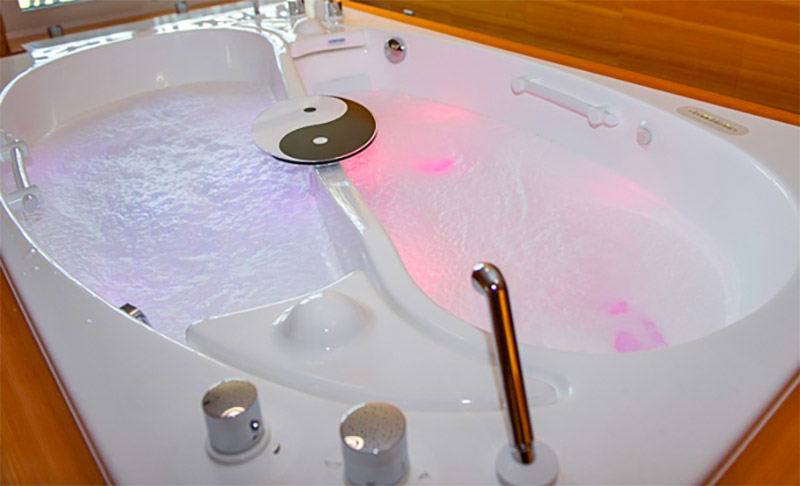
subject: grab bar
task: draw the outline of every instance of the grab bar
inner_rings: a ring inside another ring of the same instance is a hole
[[[507,407],[513,439],[513,452],[518,462],[525,464],[534,462],[533,435],[522,371],[520,362],[507,287],[503,275],[497,267],[489,263],[481,263],[473,268],[472,281],[475,288],[488,297],[497,352],[497,358],[501,369]]]
[[[31,212],[37,208],[40,200],[40,195],[38,187],[30,182],[28,178],[24,163],[25,158],[30,156],[28,148],[24,141],[12,138],[0,147],[0,156],[3,162],[10,163],[17,190],[13,192],[6,197],[6,201],[13,211],[21,208],[27,212]]]
[[[522,76],[513,80],[511,84],[511,88],[514,94],[520,94],[524,92],[543,99],[574,112],[586,118],[589,122],[590,126],[595,127],[602,125],[610,127],[614,127],[618,125],[619,121],[618,117],[603,106],[594,106],[584,101],[552,88],[545,86],[528,76]]]

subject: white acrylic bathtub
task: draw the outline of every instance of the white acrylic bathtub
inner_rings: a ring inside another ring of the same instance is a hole
[[[695,484],[710,475],[798,370],[798,129],[788,125],[430,33],[348,10],[348,27],[363,34],[364,45],[291,58],[287,45],[295,39],[273,4],[258,29],[250,16],[236,11],[50,47],[33,52],[37,63],[2,91],[0,128],[31,146],[31,182],[35,184],[37,146],[73,120],[130,97],[202,82],[240,82],[279,99],[304,93],[353,95],[370,107],[369,90],[408,95],[416,107],[438,107],[445,130],[460,112],[499,124],[491,136],[524,133],[570,152],[561,174],[568,189],[603,206],[638,215],[686,239],[719,270],[726,305],[724,321],[708,328],[689,319],[662,329],[670,345],[630,352],[594,349],[571,350],[568,339],[542,345],[535,334],[523,337],[522,354],[535,434],[559,455],[561,484]],[[337,425],[343,413],[359,401],[380,400],[396,403],[407,416],[412,484],[483,484],[496,482],[494,459],[507,440],[486,333],[464,320],[485,328],[489,313],[460,315],[425,280],[425,264],[412,263],[403,230],[424,241],[431,226],[397,226],[395,220],[413,212],[415,176],[402,179],[400,161],[377,174],[393,191],[391,204],[382,204],[381,184],[372,184],[373,173],[345,164],[306,170],[305,184],[334,250],[324,258],[337,269],[315,284],[298,271],[296,295],[269,294],[187,326],[185,341],[154,322],[151,329],[117,309],[120,303],[78,275],[93,268],[67,267],[30,234],[23,211],[2,204],[2,258],[4,270],[107,478],[119,483],[211,483],[338,484],[343,482]],[[265,452],[239,465],[220,464],[208,456],[200,400],[207,387],[227,377],[244,377],[256,384],[272,436]],[[503,247],[519,215],[502,219],[488,206],[518,189],[495,184],[480,196],[456,179],[436,179],[452,162],[423,166],[428,192],[447,191],[447,204],[431,206],[435,224],[465,214],[465,239],[482,238],[508,258],[511,275],[520,247]],[[342,326],[325,335],[303,316],[293,319],[288,333],[280,317],[295,303],[324,287],[359,301],[367,316],[362,327]],[[584,117],[532,96],[511,91],[511,82],[522,75],[614,112],[618,125],[591,127]],[[392,126],[393,108],[375,105],[380,134],[359,163],[377,163],[416,141],[397,139],[415,127]],[[384,57],[384,42],[395,35],[406,41],[408,58],[395,65]],[[302,267],[304,241],[274,257],[285,265]],[[747,128],[746,135],[732,135],[709,126],[702,114]],[[514,309],[525,309],[526,285],[509,282]],[[4,196],[15,190],[8,166],[2,166]],[[650,144],[637,143],[637,129],[643,122],[653,136]],[[42,205],[57,204],[46,184],[39,183]],[[484,225],[499,233],[494,240],[475,232]],[[570,157],[592,163],[580,172]],[[467,285],[472,261],[459,271]],[[681,307],[683,295],[676,287],[673,307]],[[702,117],[677,112],[687,105]],[[643,275],[641,287],[659,275]],[[529,162],[508,158],[511,167]],[[486,305],[475,293],[476,310]],[[516,315],[518,323],[538,317]]]

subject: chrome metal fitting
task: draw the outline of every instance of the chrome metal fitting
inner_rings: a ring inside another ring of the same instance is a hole
[[[292,18],[300,16],[305,15],[306,12],[305,5],[302,1],[298,0],[290,0],[288,3],[288,12],[290,17]]]
[[[342,22],[343,24],[343,8],[340,1],[335,1],[325,0],[323,3],[324,8],[323,17],[323,22],[329,32],[336,32],[343,29]]]
[[[148,326],[152,327],[148,319],[144,313],[137,307],[129,303],[125,303],[119,308],[124,312],[135,319],[140,321]]]
[[[350,483],[357,486],[378,484],[391,485],[400,483],[407,475],[409,468],[409,462],[406,435],[406,421],[402,412],[396,407],[388,403],[373,402],[360,404],[348,411],[343,418],[340,427],[340,436],[342,443],[345,476]]]
[[[406,56],[406,43],[401,37],[392,37],[385,42],[384,51],[386,57],[390,62],[395,64],[403,61]]]
[[[63,26],[59,24],[55,24],[47,27],[48,38],[55,38],[64,36],[64,31]]]
[[[235,379],[227,379],[215,385],[207,391],[203,397],[202,406],[208,431],[208,438],[211,455],[232,455],[244,453],[263,440],[269,440],[269,429],[262,419],[256,387],[251,382]]]
[[[10,208],[15,211],[21,209],[27,212],[33,211],[38,207],[40,200],[40,195],[38,187],[30,182],[28,178],[25,166],[25,159],[30,156],[28,148],[24,141],[15,138],[6,133],[3,137],[5,141],[0,147],[0,160],[4,163],[10,163],[12,167],[12,173],[16,186],[16,190],[4,197]]]
[[[183,14],[188,12],[189,11],[189,7],[188,3],[184,0],[178,0],[174,5],[174,10],[176,14]]]

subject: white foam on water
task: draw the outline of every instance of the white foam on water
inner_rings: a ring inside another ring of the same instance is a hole
[[[329,284],[343,275],[309,186],[311,168],[281,164],[260,151],[252,141],[251,125],[260,112],[275,101],[272,95],[240,83],[209,83],[159,90],[115,103],[62,127],[32,147],[28,172],[42,192],[44,203],[22,223],[52,257],[76,278],[116,306],[130,301],[144,311],[154,328],[181,342],[185,340],[185,329],[193,321],[295,297]]]
[[[736,306],[733,290],[716,258],[689,236],[697,229],[670,206],[618,174],[536,135],[462,109],[398,93],[376,91],[349,94],[374,112],[380,131],[371,148],[344,163],[347,173],[388,232],[413,280],[439,305],[480,328],[491,330],[487,300],[473,289],[469,278],[474,264],[485,261],[496,264],[507,277],[518,336],[525,343],[566,350],[600,352],[646,350],[688,341],[724,327]]]

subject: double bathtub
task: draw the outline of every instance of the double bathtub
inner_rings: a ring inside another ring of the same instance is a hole
[[[281,4],[272,4],[258,17],[242,9],[74,40],[33,50],[34,65],[2,91],[0,125],[6,148],[23,142],[27,175],[37,189],[35,206],[10,201],[19,188],[10,163],[0,166],[3,269],[107,479],[121,483],[211,483],[337,484],[343,482],[337,429],[342,413],[361,401],[389,401],[407,414],[412,484],[482,484],[495,482],[494,459],[507,440],[493,363],[488,305],[470,286],[470,268],[481,260],[496,263],[508,278],[536,437],[551,446],[560,460],[560,484],[696,483],[710,477],[798,370],[798,127],[461,41],[348,10],[344,33],[313,39],[295,34]],[[351,97],[373,111],[379,130],[373,146],[341,164],[312,167],[287,166],[262,153],[252,142],[250,127],[260,112],[279,100],[308,93]],[[216,382],[235,376],[255,383],[272,436],[266,451],[238,465],[220,464],[206,453],[201,397]],[[393,63],[385,49],[389,38],[405,44],[404,60]],[[147,314],[148,325],[119,309],[128,302]],[[583,112],[587,106],[609,114],[599,122]]]

